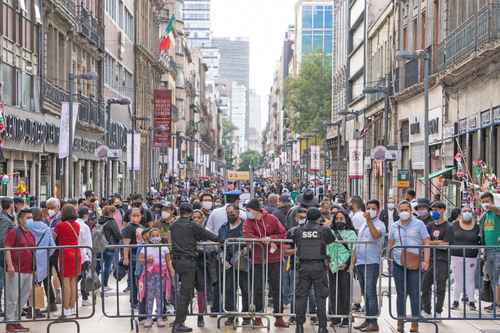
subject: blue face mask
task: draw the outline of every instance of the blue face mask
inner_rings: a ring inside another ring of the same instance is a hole
[[[26,223],[29,224],[33,223],[33,219],[31,218],[27,220]]]
[[[441,217],[441,216],[440,212],[436,211],[432,211],[431,215],[432,219],[436,221],[440,219]]]

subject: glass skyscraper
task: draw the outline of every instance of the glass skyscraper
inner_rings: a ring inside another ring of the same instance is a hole
[[[188,34],[188,40],[190,47],[195,48],[210,47],[211,36],[210,33],[210,0],[185,0],[184,3],[183,14],[183,18],[185,26],[185,30]]]
[[[332,55],[333,33],[333,1],[317,1],[299,0],[296,7],[297,45],[297,50],[300,62],[304,56],[312,52],[321,51],[330,57]]]

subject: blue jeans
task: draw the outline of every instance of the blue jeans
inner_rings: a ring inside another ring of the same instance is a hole
[[[377,283],[379,275],[379,264],[370,264],[364,265],[357,265],[356,268],[358,275],[362,293],[364,297],[366,305],[366,315],[370,317],[374,317],[378,315]],[[367,323],[377,323],[377,318],[373,319],[367,319]]]
[[[294,270],[290,269],[287,273],[285,268],[283,269],[282,282],[282,293],[283,305],[287,305],[291,304],[292,299],[294,290],[293,291],[294,275]]]
[[[103,253],[102,257],[103,257],[102,279],[102,283],[104,287],[108,286],[109,275],[110,276],[113,263],[114,260],[115,264],[117,264],[118,260],[118,251],[116,250],[110,249],[106,249]]]
[[[420,275],[419,270],[406,270],[401,266],[394,262],[393,265],[393,274],[396,287],[397,297],[397,314],[399,319],[405,319],[406,315],[406,300],[408,295],[410,297],[410,301],[412,317],[416,318],[420,317],[420,295],[421,289],[419,285]]]

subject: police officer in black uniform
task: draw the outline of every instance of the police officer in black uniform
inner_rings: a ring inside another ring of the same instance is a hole
[[[195,282],[195,277],[197,268],[196,263],[196,259],[198,256],[197,243],[201,241],[210,241],[219,242],[218,237],[191,220],[193,209],[189,203],[182,203],[179,208],[180,217],[171,227],[172,251],[173,265],[175,270],[179,277],[181,283],[180,296],[177,300],[176,305],[176,316],[173,324],[172,333],[192,332],[192,329],[184,325],[188,311],[188,307],[193,297]]]
[[[293,240],[296,246],[297,251],[296,256],[299,260],[298,277],[296,293],[296,333],[304,333],[303,325],[305,321],[306,303],[312,285],[315,292],[317,307],[317,315],[319,319],[319,328],[318,333],[327,333],[326,299],[329,294],[327,274],[327,270],[325,262],[327,258],[326,253],[326,246],[336,240],[331,230],[320,225],[321,213],[319,209],[315,208],[309,208],[307,215],[307,224],[291,230],[288,238]]]

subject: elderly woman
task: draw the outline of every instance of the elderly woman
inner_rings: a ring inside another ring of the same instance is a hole
[[[421,289],[419,285],[420,275],[420,268],[425,272],[429,269],[430,253],[429,249],[421,250],[421,246],[430,244],[430,237],[427,228],[423,222],[412,215],[412,207],[410,202],[406,201],[402,201],[399,205],[399,220],[391,225],[389,233],[388,242],[389,251],[393,261],[392,269],[396,287],[397,299],[397,309],[398,321],[397,331],[401,333],[404,333],[404,322],[403,320],[406,316],[406,302],[407,296],[409,296],[411,306],[412,318],[420,317],[420,293]],[[412,322],[410,332],[418,332],[418,322]],[[422,261],[421,253],[424,252],[424,260]]]
[[[80,274],[81,268],[81,254],[80,249],[68,247],[59,251],[59,261],[60,273],[63,278],[63,316],[71,316],[75,314],[75,309],[77,293],[77,280]],[[79,243],[80,226],[77,221],[77,213],[74,206],[68,204],[63,207],[61,214],[61,222],[57,224],[54,230],[55,239],[58,246],[71,246],[76,247]]]

